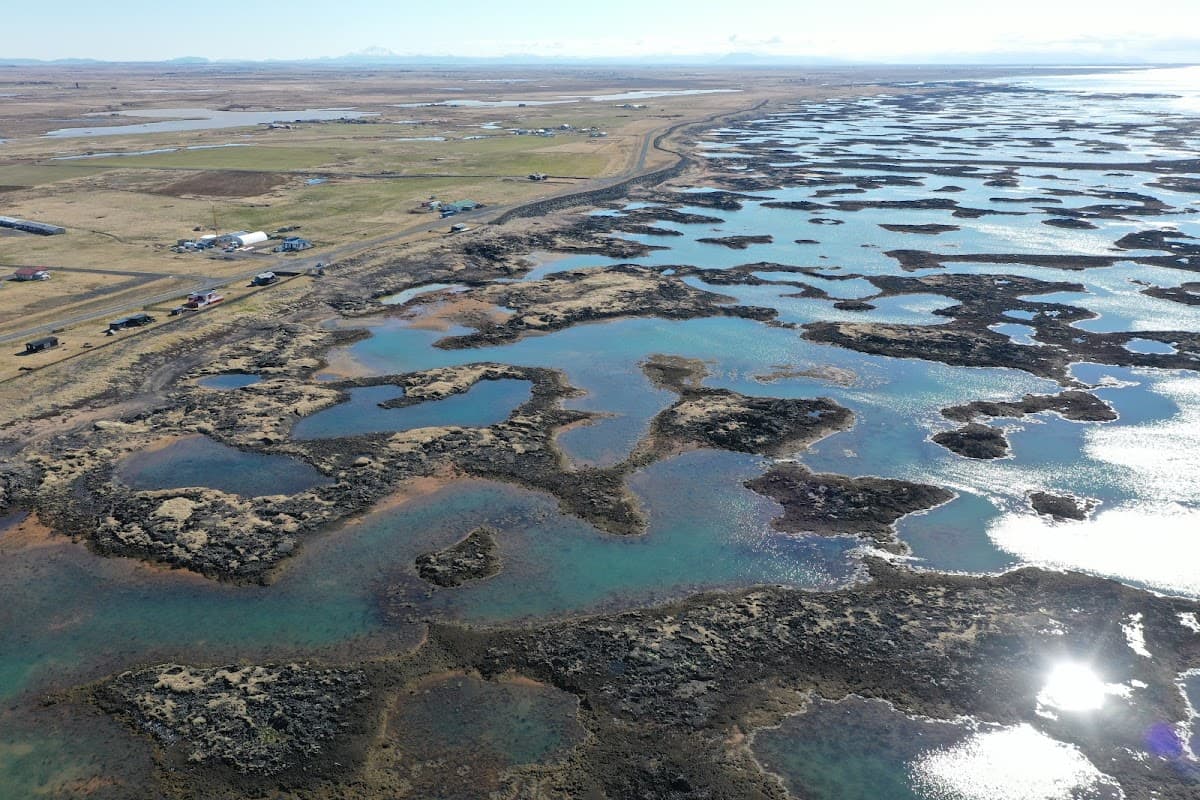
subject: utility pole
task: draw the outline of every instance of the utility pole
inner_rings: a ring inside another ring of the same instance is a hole
[[[215,203],[211,203],[212,221],[212,230],[214,236],[218,235],[218,231],[217,214]]]

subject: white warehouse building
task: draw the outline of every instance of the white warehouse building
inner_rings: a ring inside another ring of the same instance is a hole
[[[240,247],[246,247],[267,242],[269,238],[265,232],[261,231],[237,234],[232,236],[233,242]]]

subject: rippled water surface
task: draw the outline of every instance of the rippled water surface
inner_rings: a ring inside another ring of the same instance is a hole
[[[230,587],[118,559],[102,559],[64,540],[34,536],[25,518],[0,518],[0,585],[7,587],[0,629],[0,696],[16,709],[21,699],[155,659],[229,660],[321,654],[346,657],[418,641],[426,617],[497,624],[634,606],[699,590],[772,583],[818,590],[844,585],[859,576],[858,539],[781,534],[770,526],[780,507],[742,486],[769,467],[769,459],[699,450],[650,465],[629,479],[650,524],[645,536],[613,537],[566,513],[545,494],[484,481],[456,481],[310,538],[270,587]],[[756,192],[740,211],[684,208],[719,220],[696,225],[662,222],[682,237],[629,236],[664,248],[636,261],[647,266],[725,269],[749,263],[766,285],[730,286],[688,276],[689,285],[777,311],[780,322],[846,321],[945,326],[953,299],[935,292],[880,298],[867,276],[1002,273],[1082,285],[1029,300],[1074,304],[1098,315],[1074,324],[1083,332],[1139,331],[1130,350],[1167,352],[1151,331],[1200,332],[1200,308],[1142,294],[1147,286],[1176,287],[1194,273],[1130,260],[1159,252],[1113,249],[1122,235],[1162,227],[1200,237],[1198,196],[1156,184],[1156,174],[1122,170],[1120,164],[1196,153],[1195,136],[1157,136],[1158,123],[1187,112],[1184,101],[1093,96],[1150,77],[1113,79],[1037,79],[1036,85],[1073,93],[966,94],[922,108],[887,97],[815,104],[752,128],[713,131],[714,152],[733,154],[745,143],[771,140],[781,163],[801,163],[870,186],[861,192],[818,196],[824,185]],[[372,375],[487,361],[560,369],[584,394],[564,403],[602,416],[557,438],[570,463],[608,465],[621,462],[676,395],[651,384],[638,365],[656,352],[701,359],[709,371],[703,383],[757,396],[830,397],[854,411],[856,424],[793,456],[817,471],[910,479],[952,488],[955,500],[897,525],[917,568],[990,573],[1026,564],[1087,571],[1172,595],[1200,595],[1200,378],[1190,372],[1075,364],[1071,374],[1117,410],[1117,422],[1079,424],[1049,413],[990,421],[1007,433],[1012,456],[988,462],[964,459],[931,442],[933,434],[958,426],[939,414],[947,405],[1059,392],[1061,385],[1019,370],[953,367],[930,361],[869,355],[803,340],[797,330],[731,317],[616,320],[466,351],[436,348],[438,339],[464,331],[432,331],[391,316],[367,322],[373,335],[333,355]],[[879,703],[822,703],[754,737],[754,753],[802,797],[934,799],[1116,797],[1112,783],[1073,746],[1031,728],[911,719]],[[434,743],[471,733],[470,746],[501,765],[552,759],[574,741],[573,706],[547,690],[459,679],[430,687],[399,710]],[[294,459],[245,453],[197,436],[134,455],[117,477],[145,488],[206,486],[248,496],[299,491],[325,479]],[[389,410],[379,406],[403,394],[395,385],[354,389],[346,402],[298,422],[296,437],[313,439],[441,425],[493,425],[530,396],[525,381],[486,381],[461,395]],[[0,714],[0,784],[30,792],[113,770],[102,743],[10,710]],[[481,524],[496,529],[503,569],[487,580],[444,591],[421,582],[412,563],[417,554],[449,546]],[[888,252],[905,248],[945,254],[1100,255],[1123,260],[1090,270],[971,260],[906,273]],[[1082,231],[1043,224],[1077,207],[1106,202],[1101,191],[1153,195],[1171,208],[1156,216],[1121,214]],[[1075,495],[1097,504],[1093,517],[1062,523],[1034,513],[1026,496],[1033,490]],[[842,200],[905,200],[951,196],[963,206],[1005,213],[962,219],[946,209],[851,209]],[[988,185],[992,174],[942,175],[934,162],[982,161],[1015,162],[1004,185]],[[1014,309],[994,330],[1021,345],[1040,348],[1030,313]],[[616,263],[601,256],[548,259],[526,278]],[[698,241],[703,238],[770,234],[772,242],[735,250]],[[401,305],[429,292],[455,293],[464,287],[440,284],[407,290],[390,301]],[[886,230],[882,224],[955,226],[933,236]],[[205,378],[208,389],[237,390],[254,376]],[[768,199],[822,203],[812,212],[767,207]],[[838,298],[868,298],[873,310],[835,310]],[[830,298],[798,297],[797,282],[827,292]],[[788,272],[773,265],[819,267],[817,277]],[[869,182],[871,176],[908,177],[907,186]],[[55,135],[103,135],[121,126]]]

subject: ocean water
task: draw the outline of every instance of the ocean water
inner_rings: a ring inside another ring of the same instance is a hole
[[[0,628],[0,784],[27,795],[147,766],[110,740],[128,741],[107,722],[52,719],[35,697],[147,661],[322,657],[349,660],[419,642],[424,618],[497,624],[624,608],[704,590],[769,583],[822,590],[859,578],[859,541],[783,534],[770,527],[780,508],[741,485],[770,467],[768,458],[698,450],[633,474],[629,483],[650,521],[645,536],[614,537],[562,512],[547,494],[470,479],[311,536],[270,587],[231,587],[118,559],[102,559],[62,539],[30,544],[13,532],[19,521],[0,520],[0,585],[7,587]],[[558,368],[585,394],[565,404],[604,415],[558,437],[571,463],[608,465],[621,461],[675,396],[650,384],[639,365],[656,352],[702,359],[709,369],[704,384],[759,396],[830,397],[855,412],[855,426],[790,455],[815,470],[916,480],[954,489],[953,502],[902,520],[897,529],[918,569],[989,573],[1031,564],[1107,576],[1168,594],[1200,598],[1200,379],[1196,373],[1077,364],[1071,371],[1118,411],[1115,423],[1075,423],[1050,414],[993,422],[1009,434],[1012,456],[989,462],[966,460],[932,443],[931,435],[955,427],[938,412],[947,405],[1060,391],[1058,384],[1015,369],[958,368],[923,360],[872,356],[803,340],[798,331],[725,316],[682,321],[638,318],[586,325],[493,347],[448,351],[433,346],[444,335],[392,317],[367,322],[373,335],[337,354],[378,375],[483,361]],[[851,320],[939,325],[949,297],[918,295],[872,300],[871,312],[838,311],[830,301],[792,297],[795,281],[825,289],[834,299],[871,297],[874,287],[860,276],[841,282],[828,275],[905,275],[887,250],[918,249],[953,255],[982,253],[1106,255],[1128,260],[1151,252],[1113,250],[1124,234],[1164,227],[1199,236],[1197,195],[1156,185],[1158,174],[1122,170],[1120,164],[1195,154],[1196,136],[1171,134],[1168,124],[1191,112],[1173,98],[1107,97],[1153,75],[1122,73],[1107,80],[1089,76],[1047,92],[964,95],[905,105],[896,96],[805,105],[802,113],[711,133],[723,153],[753,141],[778,141],[780,162],[808,164],[845,182],[760,192],[739,211],[694,210],[720,222],[673,226],[683,236],[643,238],[665,248],[636,261],[649,266],[718,269],[759,262],[819,267],[824,279],[761,267],[764,286],[691,285],[777,311],[782,322]],[[818,707],[754,738],[764,766],[811,797],[1042,798],[1064,781],[1105,798],[1112,787],[1072,746],[1027,729],[920,720],[850,702]],[[946,264],[949,273],[1021,275],[1083,284],[1084,291],[1030,297],[1035,301],[1072,303],[1099,314],[1077,325],[1088,331],[1200,331],[1200,309],[1142,295],[1145,285],[1175,286],[1195,278],[1190,272],[1124,261],[1087,271],[967,261]],[[396,386],[354,390],[349,401],[300,422],[297,436],[313,438],[445,424],[486,425],[502,419],[529,394],[525,381],[495,381],[445,400],[385,411],[377,403],[400,395]],[[201,438],[136,455],[122,467],[122,478],[143,486],[213,486],[251,495],[321,479],[302,462],[243,453]],[[573,738],[558,702],[463,683],[453,704],[466,716],[443,720],[449,735],[472,726],[471,697],[499,710],[491,743],[511,764],[557,752]],[[427,586],[414,573],[415,555],[450,545],[480,525],[494,527],[505,567],[494,577],[449,591]],[[1100,196],[1114,191],[1152,195],[1171,206],[1164,215],[1095,219],[1095,230],[1068,230],[1042,224],[1065,210],[1121,201]],[[1034,490],[1073,494],[1098,504],[1085,522],[1055,522],[1033,513],[1026,496]],[[961,219],[946,211],[839,207],[841,200],[906,200],[933,196],[1008,214]],[[1005,162],[1015,186],[988,186],[996,165],[966,176],[939,174],[945,163]],[[1031,753],[1042,755],[1049,771],[1002,792],[994,777],[1012,773]],[[547,260],[525,279],[615,262],[587,256]],[[774,241],[738,251],[697,241],[704,237],[764,234]],[[870,185],[863,193],[817,196],[880,175],[907,176],[914,185]],[[958,226],[939,235],[899,234],[880,225],[933,223]],[[1030,347],[1028,319],[1016,312],[997,330]],[[813,213],[763,206],[768,198],[825,203]],[[211,389],[235,389],[246,376],[222,376],[203,383]],[[393,302],[459,286],[436,286],[402,292]],[[904,169],[884,170],[876,163],[898,159]],[[451,688],[430,687],[432,703]]]

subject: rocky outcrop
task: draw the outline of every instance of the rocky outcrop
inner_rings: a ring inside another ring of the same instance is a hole
[[[724,246],[731,249],[743,250],[754,244],[769,244],[773,242],[773,237],[770,235],[734,235],[736,236],[718,237],[708,237],[697,239],[697,242]]]
[[[1081,521],[1088,518],[1097,505],[1095,501],[1079,498],[1072,495],[1061,495],[1040,491],[1029,493],[1028,499],[1031,506],[1037,513],[1052,517],[1056,520],[1072,520]]]
[[[817,474],[798,464],[777,464],[763,475],[746,483],[747,487],[778,502],[785,513],[772,524],[778,530],[824,535],[862,535],[880,545],[895,549],[899,544],[895,537],[894,523],[904,516],[949,502],[954,496],[952,492],[938,487],[905,481],[872,477],[856,478],[832,474]]]
[[[420,554],[415,559],[416,570],[422,579],[432,584],[445,588],[452,588],[468,582],[481,580],[496,574],[500,571],[500,563],[494,531],[487,528],[477,528],[461,541],[444,550]]]
[[[732,298],[693,288],[676,276],[665,275],[659,270],[629,265],[552,273],[543,280],[481,287],[462,294],[460,299],[477,300],[511,309],[512,313],[503,321],[480,329],[474,333],[442,339],[435,345],[448,349],[459,349],[511,342],[529,334],[550,332],[586,322],[627,317],[655,316],[671,319],[686,319],[708,316],[733,316],[761,320],[773,319],[775,312],[770,309],[731,305]]]
[[[1067,390],[1055,395],[1026,395],[1019,401],[976,401],[971,403],[942,409],[942,415],[949,419],[960,422],[970,422],[980,417],[998,418],[1003,417],[1020,417],[1049,411],[1060,415],[1066,419],[1076,421],[1105,422],[1117,420],[1117,414],[1111,406],[1091,393],[1075,390]]]
[[[703,447],[765,455],[783,455],[793,453],[836,431],[850,427],[854,420],[853,413],[828,398],[792,399],[752,397],[723,389],[692,388],[683,390],[680,400],[657,415],[651,424],[651,435],[637,450],[631,460],[635,462],[641,461],[653,454],[658,457],[685,447]]]
[[[931,437],[933,441],[959,455],[969,458],[988,460],[1005,457],[1009,454],[1009,446],[1007,438],[1002,430],[989,426],[976,423],[970,423],[955,430],[938,433]]]
[[[357,707],[368,697],[365,674],[357,670],[320,669],[294,664],[278,666],[230,666],[207,669],[169,664],[119,674],[97,688],[95,696],[100,705],[123,717],[134,729],[152,736],[184,762],[207,766],[224,765],[246,775],[269,776],[302,766],[311,767],[349,728]]]

